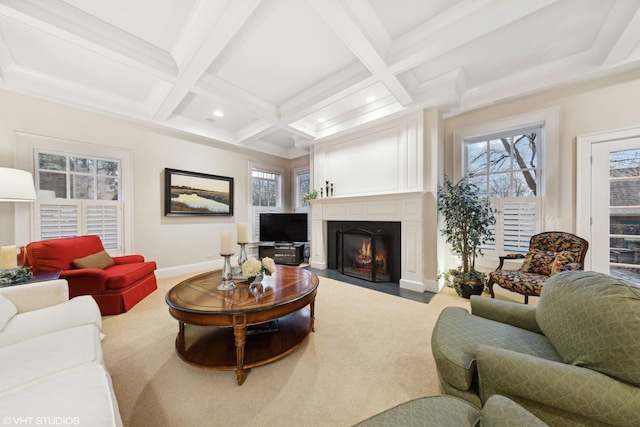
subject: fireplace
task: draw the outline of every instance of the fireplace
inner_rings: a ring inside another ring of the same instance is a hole
[[[360,228],[374,232],[380,229],[390,234],[391,261],[391,277],[390,282],[398,284],[400,288],[419,292],[439,292],[443,285],[436,279],[438,263],[441,247],[437,243],[441,238],[437,232],[437,205],[434,193],[417,192],[322,198],[311,201],[311,233],[310,264],[313,268],[337,270],[336,251],[337,229],[347,230]],[[387,227],[391,227],[391,231],[387,231]]]
[[[361,229],[337,230],[337,254],[338,270],[343,274],[362,279],[374,282],[381,281],[386,282],[390,281],[391,276],[390,272],[391,268],[389,256],[390,250],[389,235],[381,230],[374,232]]]
[[[343,274],[375,282],[388,282],[399,283],[400,278],[401,246],[401,222],[381,221],[328,221],[327,226],[328,258],[328,268],[337,270]]]

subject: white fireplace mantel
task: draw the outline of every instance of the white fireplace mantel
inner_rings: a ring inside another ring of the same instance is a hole
[[[424,268],[424,258],[426,241],[423,226],[425,214],[426,198],[432,194],[425,192],[406,192],[400,193],[347,197],[324,198],[311,201],[311,252],[310,263],[313,268],[326,269],[328,264],[327,257],[328,250],[327,243],[327,221],[395,221],[401,223],[401,269],[400,288],[421,292],[427,291],[434,292],[439,292],[437,279],[425,279]]]

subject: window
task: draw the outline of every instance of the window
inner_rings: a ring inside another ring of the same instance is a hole
[[[41,240],[89,234],[94,234],[100,237],[106,250],[117,254],[122,253],[122,210],[120,178],[120,160],[40,150],[35,153],[35,179],[39,197],[36,207],[36,237]]]
[[[296,208],[306,207],[310,206],[308,202],[302,200],[303,195],[307,194],[311,191],[310,172],[308,168],[298,168],[294,170],[295,186],[294,196],[295,204]]]
[[[486,252],[500,255],[510,252],[524,252],[528,250],[530,237],[541,231],[538,227],[542,203],[539,187],[540,168],[539,153],[543,150],[544,128],[543,124],[530,127],[515,129],[476,137],[464,138],[464,150],[465,172],[470,175],[472,180],[501,214],[496,217],[495,240],[482,249]]]
[[[275,168],[263,165],[252,164],[250,168],[251,172],[251,185],[252,211],[252,235],[253,241],[259,241],[259,217],[260,213],[271,212],[282,212],[282,180],[283,170],[279,168]]]
[[[495,257],[509,252],[522,252],[528,250],[529,236],[538,232],[562,229],[560,210],[559,184],[560,174],[558,163],[559,153],[559,107],[553,107],[541,110],[453,129],[454,158],[459,160],[453,163],[454,178],[458,179],[471,169],[482,176],[487,195],[501,213],[496,216],[495,241],[491,247],[484,248],[486,263],[481,258],[478,262],[489,268],[495,268]],[[536,133],[534,157],[527,137],[532,131]],[[532,188],[531,179],[535,173],[535,195]],[[474,155],[481,152],[481,156],[474,160]],[[510,148],[516,142],[517,151]],[[501,138],[506,138],[508,149]],[[502,176],[510,178],[502,182]],[[517,158],[518,153],[522,155],[522,159]],[[526,137],[518,141],[518,136]],[[495,183],[495,188],[491,187],[490,183]]]

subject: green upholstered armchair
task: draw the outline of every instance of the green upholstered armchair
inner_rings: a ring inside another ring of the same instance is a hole
[[[584,261],[588,248],[588,241],[568,232],[551,231],[537,234],[531,237],[528,254],[510,254],[499,257],[499,266],[489,274],[487,285],[493,299],[494,297],[493,285],[496,284],[505,289],[524,295],[524,301],[527,305],[529,296],[539,296],[544,282],[551,276],[561,271],[572,270],[583,270]],[[504,260],[514,260],[523,259],[523,263],[518,270],[503,270]]]
[[[442,311],[432,334],[432,348],[443,392],[460,397],[480,408],[493,394],[506,396],[519,404],[549,425],[605,425],[640,426],[640,288],[624,281],[597,272],[569,271],[556,274],[545,283],[537,307],[474,296],[471,300],[471,313],[459,307],[448,307]]]
[[[464,400],[444,395],[419,398],[409,401],[387,410],[355,425],[354,427],[405,427],[409,426],[432,427],[537,427],[549,426],[513,401],[503,396],[495,395],[489,398],[485,406],[479,410]]]

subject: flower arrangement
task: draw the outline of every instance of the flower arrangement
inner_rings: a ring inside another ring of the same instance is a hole
[[[242,264],[242,275],[248,277],[248,282],[251,283],[255,280],[257,275],[262,272],[267,275],[271,275],[275,270],[275,263],[273,259],[269,257],[265,257],[260,260],[258,260],[252,257]]]

